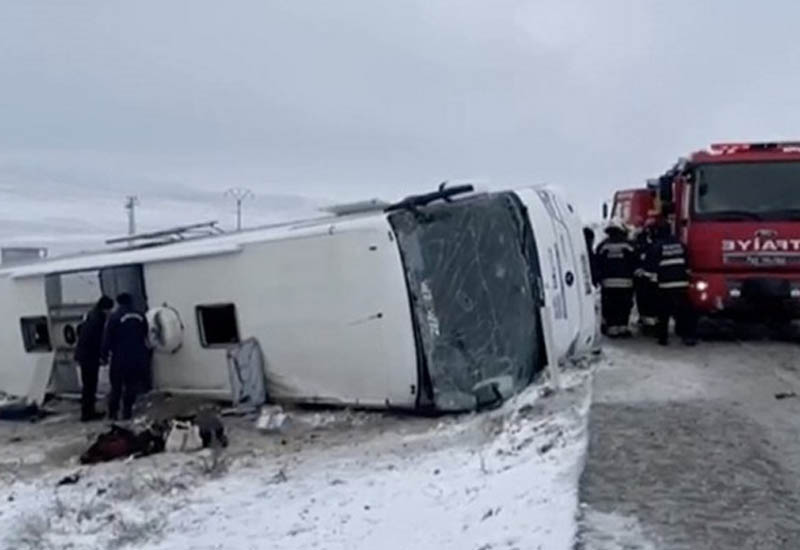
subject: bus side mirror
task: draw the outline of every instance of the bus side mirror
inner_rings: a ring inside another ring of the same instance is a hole
[[[604,202],[602,206],[602,216],[603,220],[607,220],[608,218],[609,211],[609,207],[607,202]]]

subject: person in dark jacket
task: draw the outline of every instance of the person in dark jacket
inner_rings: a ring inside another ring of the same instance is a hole
[[[102,414],[98,414],[95,409],[95,403],[98,381],[98,377],[103,339],[108,313],[113,308],[113,302],[108,296],[102,296],[85,317],[78,330],[78,339],[75,352],[75,360],[80,364],[82,384],[81,415],[81,421],[86,422],[102,418]]]
[[[654,224],[650,223],[644,226],[635,239],[634,244],[637,267],[634,273],[634,284],[635,298],[639,319],[640,328],[643,334],[650,335],[654,334],[658,320],[657,315],[657,308],[658,290],[654,278],[649,272],[647,266],[647,255],[653,243]]]
[[[596,254],[597,271],[601,286],[602,313],[606,334],[611,337],[630,337],[629,318],[633,303],[633,275],[635,263],[634,249],[627,237],[627,232],[621,224],[613,223],[606,228],[607,238],[598,246]]]
[[[689,269],[685,247],[671,232],[668,224],[663,222],[656,225],[654,242],[649,251],[647,261],[647,274],[657,285],[657,311],[658,321],[656,332],[660,345],[668,345],[670,317],[675,319],[675,331],[685,344],[691,346],[696,345],[696,327],[697,321],[689,300]]]
[[[123,406],[123,420],[130,420],[137,394],[143,386],[146,378],[149,360],[149,351],[146,343],[148,331],[147,321],[144,314],[134,310],[132,296],[126,292],[117,297],[118,306],[112,314],[107,324],[103,346],[103,358],[110,358],[110,370],[111,392],[109,402],[109,417],[113,420],[117,419],[121,399]]]

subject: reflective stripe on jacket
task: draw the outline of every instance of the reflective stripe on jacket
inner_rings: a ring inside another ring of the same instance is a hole
[[[602,287],[605,288],[621,288],[621,289],[633,287],[633,279],[619,278],[608,278],[602,280]]]
[[[598,275],[603,288],[633,288],[633,276],[636,265],[634,248],[630,242],[623,238],[608,238],[599,245],[596,254]]]
[[[689,275],[685,247],[673,236],[669,236],[654,242],[647,256],[647,271],[655,275],[655,280],[660,288],[665,289],[684,288],[689,286]]]
[[[688,281],[676,281],[674,282],[669,282],[659,283],[659,288],[667,289],[678,288],[685,288],[689,286]]]

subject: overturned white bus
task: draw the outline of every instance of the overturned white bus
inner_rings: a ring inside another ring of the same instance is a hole
[[[199,238],[187,238],[170,231],[132,238],[126,247],[0,270],[0,309],[5,329],[0,331],[0,391],[41,401],[46,387],[55,392],[75,392],[80,387],[73,355],[77,323],[99,295],[130,292],[143,310],[165,308],[162,338],[153,342],[152,387],[157,390],[225,398],[231,395],[225,351],[246,338],[256,338],[264,354],[268,394],[273,401],[441,411],[473,410],[498,403],[527,385],[545,365],[590,350],[595,335],[594,298],[581,224],[571,205],[553,189],[535,188],[504,192],[475,193],[467,186],[411,197],[387,208],[350,211],[313,220]]]

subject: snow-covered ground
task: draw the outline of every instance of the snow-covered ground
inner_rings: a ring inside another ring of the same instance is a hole
[[[266,547],[280,549],[454,549],[653,550],[733,548],[795,549],[800,533],[800,381],[796,345],[771,342],[707,342],[692,350],[676,344],[664,350],[643,339],[607,345],[604,359],[591,368],[564,370],[561,390],[551,394],[546,383],[535,385],[499,410],[481,414],[430,418],[375,412],[291,410],[292,420],[282,433],[262,434],[253,429],[253,419],[225,419],[232,443],[218,458],[208,453],[162,454],[138,460],[82,467],[75,461],[104,424],[82,425],[73,416],[48,419],[38,424],[0,422],[0,549],[50,548],[242,549]],[[59,480],[78,472],[78,483],[57,487]]]
[[[576,530],[578,483],[586,447],[586,419],[591,399],[590,368],[565,371],[561,391],[551,394],[545,385],[537,384],[495,412],[456,417],[424,418],[375,413],[296,411],[289,429],[283,434],[261,435],[242,421],[230,427],[232,446],[217,460],[206,454],[158,455],[138,460],[87,467],[76,466],[75,458],[102,425],[87,428],[71,419],[39,425],[0,424],[0,531],[5,548],[62,548],[239,549],[256,548],[295,549],[536,549],[571,550]],[[78,484],[56,487],[60,478],[80,471]]]

